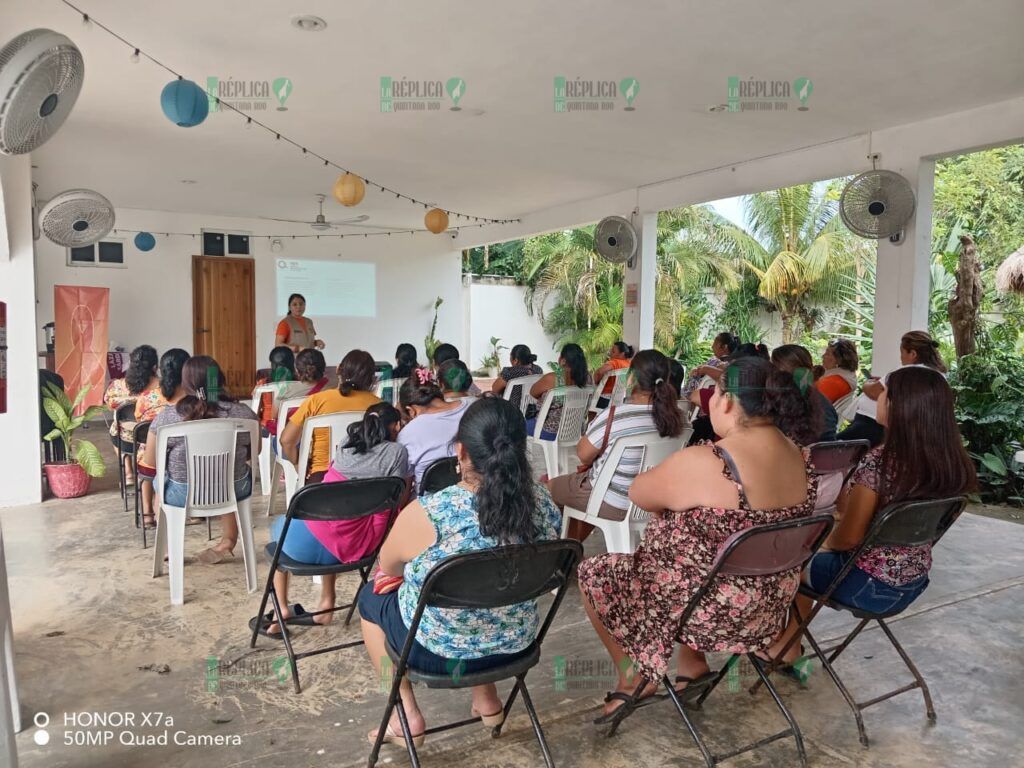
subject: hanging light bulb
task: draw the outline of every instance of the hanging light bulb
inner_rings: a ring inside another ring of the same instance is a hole
[[[135,64],[139,63],[140,59],[140,52],[138,48],[135,48],[133,53],[130,55],[130,59],[131,63]]]

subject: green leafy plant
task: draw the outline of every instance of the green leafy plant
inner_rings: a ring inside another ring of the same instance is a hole
[[[500,351],[508,349],[506,346],[500,345],[500,338],[491,336],[490,341],[491,351],[481,361],[481,369],[494,369],[500,367]]]
[[[968,451],[977,464],[981,499],[990,502],[1007,502],[1024,506],[1024,469],[1014,463],[1014,454],[1021,449],[1024,424],[1024,361],[1010,349],[987,346],[959,360],[950,381],[956,393],[956,414]]]
[[[91,441],[74,438],[74,432],[86,422],[104,411],[103,406],[90,406],[81,415],[75,416],[74,412],[84,399],[91,387],[87,385],[80,390],[72,401],[62,389],[51,383],[47,383],[44,388],[43,401],[43,408],[55,425],[53,429],[42,438],[50,442],[59,439],[63,442],[66,456],[72,457],[90,477],[101,477],[105,472],[105,463],[97,448]]]
[[[435,301],[433,306],[434,314],[429,334],[425,338],[424,345],[428,363],[433,360],[434,353],[440,342],[435,335],[438,318],[438,312],[440,307],[443,303],[443,298],[438,296]]]

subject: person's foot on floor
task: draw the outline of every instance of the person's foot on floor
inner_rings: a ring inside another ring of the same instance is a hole
[[[327,597],[321,597],[318,607],[319,611],[328,610],[335,607],[337,597],[333,596]],[[319,625],[327,625],[333,620],[334,612],[319,614],[314,617],[314,622]]]
[[[221,543],[200,552],[196,559],[203,564],[217,564],[232,561],[234,556],[233,554],[234,544],[230,545]]]
[[[794,642],[785,653],[779,663],[790,665],[797,661],[803,655],[800,643]],[[768,662],[775,658],[781,652],[783,647],[788,640],[778,641],[771,646],[765,651],[757,652],[758,657]]]
[[[648,683],[641,692],[638,702],[648,698],[656,693],[659,687],[657,683]],[[606,703],[603,709],[603,714],[608,715],[613,713],[625,704],[623,701],[616,699]],[[614,690],[632,696],[638,683],[634,682],[624,686],[621,684]]]
[[[277,621],[267,625],[266,632],[270,635],[279,635],[281,631]],[[282,618],[286,621],[293,616],[292,615],[291,606],[285,603],[282,608]],[[270,613],[274,613],[272,609]]]
[[[426,728],[424,719],[422,714],[419,710],[412,712],[406,710],[410,732],[414,738],[422,735]],[[391,733],[404,742],[401,725],[397,712],[392,714],[388,727]],[[374,729],[368,733],[368,740],[375,740],[379,729]]]

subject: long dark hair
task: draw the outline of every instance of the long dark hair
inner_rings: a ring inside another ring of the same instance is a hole
[[[963,445],[954,412],[954,402],[952,390],[940,372],[921,366],[911,366],[898,369],[889,374],[886,382],[887,414],[886,435],[880,458],[880,506],[902,500],[955,496],[975,490],[977,482],[975,468]]]
[[[281,345],[272,349],[269,358],[271,370],[271,380],[275,382],[293,380],[295,375],[295,355],[290,347]]]
[[[727,355],[733,353],[739,346],[741,342],[738,336],[730,332],[726,331],[716,335],[714,341],[727,348]]]
[[[399,389],[399,401],[404,410],[412,405],[427,406],[435,400],[444,400],[442,391],[428,369],[424,368],[417,368],[412,371],[409,376]]]
[[[449,343],[440,343],[435,349],[432,362],[435,367],[439,367],[444,362],[451,359],[459,359],[460,355],[458,349],[453,345]]]
[[[537,359],[537,355],[533,354],[528,346],[523,344],[517,344],[510,350],[510,361],[517,361],[520,365],[529,366],[533,364]]]
[[[297,379],[302,382],[313,383],[318,382],[324,375],[326,368],[326,361],[321,351],[313,348],[309,348],[301,351],[295,358],[295,375]]]
[[[347,427],[347,439],[341,448],[346,449],[352,448],[355,454],[366,454],[377,446],[391,439],[391,427],[401,422],[401,413],[390,403],[381,402],[371,406],[367,409],[362,420],[351,424]]]
[[[292,293],[288,298],[287,304],[288,308],[287,314],[291,315],[290,305],[295,298],[303,299],[301,300],[306,304],[306,299],[302,294],[296,293]]]
[[[792,344],[783,344],[772,351],[770,359],[772,364],[781,371],[790,373],[799,391],[807,398],[810,409],[808,430],[815,425],[824,425],[824,413],[825,409],[822,399],[814,385],[814,368],[813,359],[808,349],[800,345]]]
[[[934,369],[942,373],[947,373],[947,368],[939,352],[939,343],[932,338],[926,331],[911,331],[904,334],[901,340],[901,348],[909,352],[912,351],[917,353],[917,363]]]
[[[164,398],[168,400],[174,395],[177,389],[182,383],[183,368],[190,356],[185,350],[178,348],[172,348],[162,355],[159,362],[160,382],[160,391]]]
[[[438,381],[443,391],[448,392],[466,392],[471,386],[473,382],[472,377],[465,363],[458,359],[450,359],[441,364],[438,371]]]
[[[393,370],[392,375],[395,378],[404,378],[408,376],[413,369],[419,367],[417,350],[414,345],[407,343],[402,343],[398,345],[395,354],[396,366]]]
[[[534,519],[537,503],[531,467],[526,451],[527,437],[525,422],[518,407],[503,399],[485,398],[474,403],[464,412],[455,438],[465,449],[479,478],[479,486],[476,492],[476,509],[480,532],[485,536],[496,538],[500,544],[533,543],[539,536]]]
[[[621,340],[617,340],[612,346],[624,355],[625,359],[632,359],[634,352],[633,347]]]
[[[587,386],[587,382],[589,375],[589,371],[586,358],[582,349],[578,344],[572,343],[565,344],[561,351],[560,356],[572,379],[572,384],[581,388]]]
[[[654,422],[661,437],[675,437],[681,434],[683,427],[683,415],[678,406],[678,391],[673,389],[669,359],[659,351],[651,349],[638,352],[632,359],[630,370],[636,390],[650,394]]]
[[[129,366],[124,377],[129,393],[133,395],[139,395],[144,391],[151,380],[156,374],[159,361],[156,349],[149,345],[141,345],[131,350]]]
[[[234,402],[226,389],[226,379],[218,363],[211,357],[203,355],[189,358],[183,366],[182,385],[186,394],[176,405],[177,412],[186,421],[216,418],[220,416],[219,402]]]
[[[367,351],[355,349],[347,353],[338,368],[339,390],[342,395],[350,395],[354,390],[369,391],[373,386],[376,374],[375,361]]]
[[[737,399],[744,414],[749,418],[770,418],[779,429],[797,444],[804,446],[815,442],[822,431],[821,414],[813,405],[811,399],[803,394],[791,373],[779,369],[759,356],[737,358],[727,366],[718,383],[720,391]]]

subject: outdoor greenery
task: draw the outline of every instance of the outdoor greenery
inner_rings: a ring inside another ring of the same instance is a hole
[[[48,382],[44,385],[43,409],[56,426],[42,438],[49,442],[60,439],[65,447],[65,455],[74,459],[90,477],[101,477],[105,472],[105,465],[102,457],[97,448],[91,441],[74,438],[74,432],[91,419],[102,414],[106,408],[96,405],[86,408],[81,415],[75,416],[74,412],[82,403],[90,389],[88,385],[82,388],[72,401],[62,388]]]

